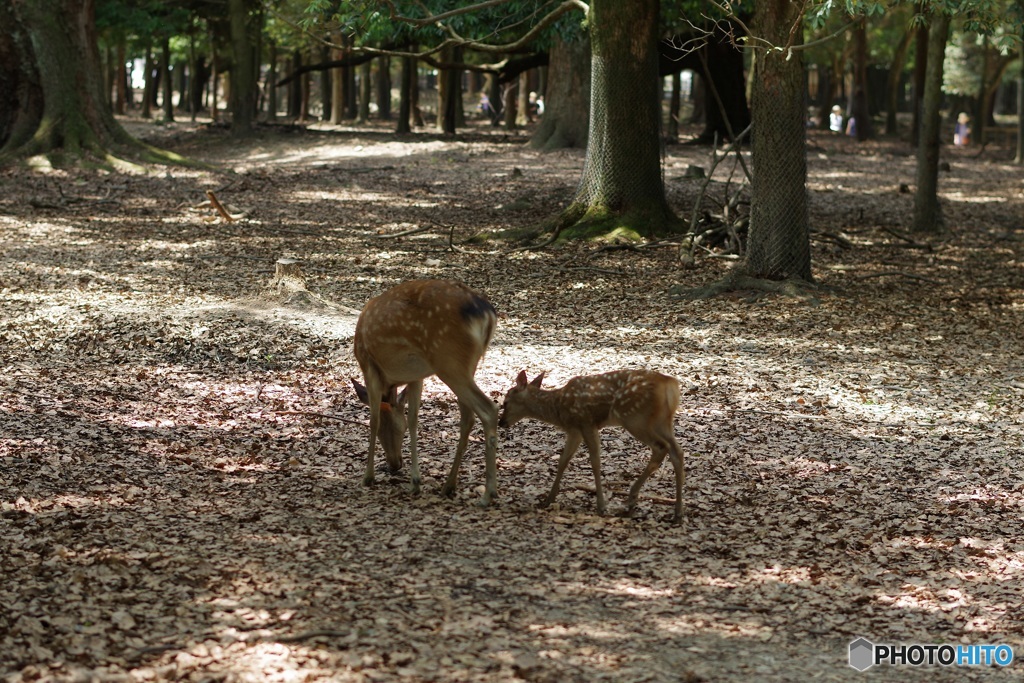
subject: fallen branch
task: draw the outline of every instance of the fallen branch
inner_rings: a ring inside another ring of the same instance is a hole
[[[935,279],[903,271],[884,271],[880,272],[872,273],[856,276],[856,279],[863,280],[878,277],[896,276],[911,279],[923,281],[935,285],[941,285],[942,283]]]
[[[814,238],[832,242],[843,248],[851,248],[854,246],[852,241],[840,234],[828,231],[817,231],[810,234],[811,238],[816,239]]]
[[[213,190],[207,190],[206,194],[211,204],[217,211],[222,218],[227,222],[233,222],[237,219],[230,214],[217,198]]]
[[[381,239],[389,239],[403,237],[418,234],[429,230],[434,226],[428,225],[422,225],[420,226],[396,233],[377,234],[377,237]]]
[[[909,236],[894,229],[884,226],[879,226],[881,230],[899,239],[904,241],[911,247],[925,249],[931,252],[933,248],[930,243],[920,242]]]
[[[453,239],[455,226],[451,225],[449,230],[448,241],[448,247],[451,252],[458,253],[469,253],[464,249],[455,245],[454,244]]]

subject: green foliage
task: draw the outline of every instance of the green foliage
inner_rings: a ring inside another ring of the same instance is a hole
[[[355,38],[363,44],[388,45],[414,44],[432,46],[452,37],[452,32],[464,39],[499,45],[515,41],[561,3],[556,0],[510,0],[468,12],[458,12],[459,5],[443,0],[399,0],[389,3],[378,0],[303,0],[306,5],[302,25],[308,30],[340,31]],[[544,49],[555,36],[570,38],[579,34],[580,13],[568,13],[543,32],[532,45],[532,49]],[[431,22],[428,17],[444,15],[443,22]]]

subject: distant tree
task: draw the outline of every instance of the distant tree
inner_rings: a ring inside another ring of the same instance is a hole
[[[918,148],[913,228],[916,232],[939,233],[944,230],[937,190],[941,123],[940,109],[942,94],[943,66],[951,16],[940,10],[930,14],[924,89],[922,101],[921,129]]]
[[[258,49],[262,18],[259,8],[255,0],[228,0],[233,63],[231,73],[230,104],[232,116],[231,127],[233,135],[247,135],[252,131],[255,120],[258,95],[259,53]]]

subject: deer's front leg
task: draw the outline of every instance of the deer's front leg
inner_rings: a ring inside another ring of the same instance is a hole
[[[595,481],[596,499],[596,504],[598,513],[603,516],[606,514],[606,505],[602,485],[600,455],[600,439],[598,431],[595,429],[584,431],[583,437],[589,451],[590,461]]]
[[[418,460],[418,411],[421,403],[422,381],[408,383],[406,391],[407,408],[408,412],[407,425],[410,438],[410,465],[411,493],[416,494],[420,493],[421,478]]]

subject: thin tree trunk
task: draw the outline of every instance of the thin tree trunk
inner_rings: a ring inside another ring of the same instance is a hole
[[[162,101],[163,121],[170,122],[174,120],[173,101],[173,85],[171,75],[170,54],[170,39],[168,35],[162,38],[161,51],[161,63],[160,67],[162,75]]]
[[[401,57],[401,74],[399,108],[398,120],[396,130],[396,134],[407,134],[411,132],[410,120],[412,112],[412,93],[416,67],[414,57]]]
[[[219,76],[218,67],[215,36],[212,26],[209,29],[210,58],[211,72],[209,86],[209,105],[211,120],[216,123],[218,120],[218,110],[219,106],[218,99],[218,80]]]
[[[147,43],[145,48],[144,67],[145,69],[141,116],[148,119],[152,117],[152,107],[154,80],[153,79],[153,63],[151,46]]]
[[[671,77],[671,86],[672,88],[668,113],[668,118],[665,138],[667,143],[674,144],[678,142],[679,132],[679,120],[681,97],[681,76],[679,72],[674,72]]]
[[[1024,69],[1017,79],[1017,135],[1016,154],[1013,162],[1019,165],[1024,165]],[[1024,34],[1021,38],[1024,39]]]
[[[885,131],[886,135],[896,135],[898,131],[898,123],[897,119],[899,92],[900,83],[910,45],[916,33],[913,28],[908,28],[902,37],[894,52],[890,65],[887,81],[886,98],[886,118]]]
[[[278,110],[278,93],[277,82],[278,64],[277,45],[276,41],[269,41],[269,58],[267,88],[267,119],[270,123],[276,121]]]
[[[361,123],[365,123],[369,122],[370,116],[370,106],[372,91],[372,61],[367,61],[361,66],[360,80],[359,113],[357,121]]]
[[[518,81],[518,86],[516,102],[516,107],[517,111],[516,122],[516,126],[525,126],[530,122],[529,103],[528,95],[529,93],[529,85],[528,72],[525,71],[519,74]]]
[[[117,65],[115,72],[115,112],[120,115],[126,114],[128,109],[127,100],[127,78],[128,76],[126,66],[126,40],[123,36],[118,39],[116,50]]]
[[[913,231],[927,233],[941,233],[944,229],[937,192],[941,121],[940,109],[942,96],[943,63],[950,22],[950,16],[940,11],[932,14],[929,34],[924,93],[922,104],[922,124],[917,156],[917,183],[913,222]]]
[[[913,76],[913,112],[911,132],[911,145],[915,147],[919,146],[922,111],[922,103],[924,96],[929,36],[929,25],[921,24],[916,31],[915,42],[915,60]],[[924,14],[926,7],[924,2],[918,2],[915,9],[917,14]]]
[[[391,66],[390,57],[385,55],[379,58],[378,63],[376,86],[376,99],[378,107],[378,117],[382,120],[390,120],[392,116],[391,111],[391,75],[390,70]]]
[[[344,117],[344,79],[345,75],[342,67],[336,67],[330,70],[332,87],[330,124],[339,125],[342,121]],[[334,60],[344,59],[345,54],[345,50],[339,47],[332,50]],[[340,32],[334,33],[334,44],[341,45],[344,39]]]
[[[318,72],[318,80],[320,93],[321,107],[321,111],[320,120],[326,122],[331,121],[332,113],[333,78],[332,80],[329,70],[323,70]],[[322,62],[329,61],[331,56],[331,49],[325,46],[321,46],[320,52],[319,56]]]
[[[870,88],[867,76],[867,56],[866,17],[862,17],[852,32],[854,48],[854,68],[853,91],[850,107],[850,116],[854,119],[857,141],[862,142],[873,138],[873,122],[870,115]]]

